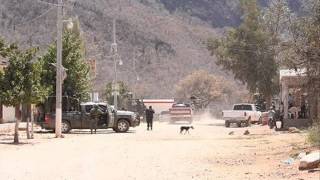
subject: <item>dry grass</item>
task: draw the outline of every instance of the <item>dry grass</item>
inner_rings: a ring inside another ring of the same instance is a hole
[[[314,145],[316,146],[320,146],[320,124],[319,122],[315,124],[314,124],[312,128],[309,129],[308,134],[308,141]]]

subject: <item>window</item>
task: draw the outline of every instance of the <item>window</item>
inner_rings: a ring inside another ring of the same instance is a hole
[[[91,105],[86,105],[85,107],[85,111],[86,113],[90,113],[91,110],[93,106]]]
[[[235,105],[234,108],[234,110],[247,110],[252,111],[252,106],[250,105]]]

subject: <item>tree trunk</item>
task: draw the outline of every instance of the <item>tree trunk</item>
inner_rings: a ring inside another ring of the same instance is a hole
[[[28,106],[28,104],[22,104],[22,121],[25,122],[26,122],[26,131],[27,139],[31,139],[30,138],[29,123],[30,121],[28,109],[29,109]]]
[[[31,106],[31,139],[35,138],[34,137],[34,133],[33,129],[34,125],[34,108],[35,107]]]
[[[15,108],[15,125],[14,140],[14,144],[19,144],[19,125],[21,117],[20,106],[21,105],[16,105]]]
[[[3,108],[1,100],[0,103],[0,124],[3,123]]]

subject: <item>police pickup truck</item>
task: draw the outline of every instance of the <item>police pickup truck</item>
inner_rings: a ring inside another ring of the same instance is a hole
[[[95,103],[100,109],[103,113],[100,118],[98,122],[98,129],[105,129],[112,128],[116,132],[124,133],[128,131],[130,127],[135,127],[140,124],[140,120],[137,115],[133,112],[129,111],[122,111],[113,109],[109,104],[101,102],[102,103],[89,102],[85,103],[80,103],[80,111],[68,111],[62,113],[62,133],[68,133],[72,129],[89,129],[91,120],[90,115],[90,111]],[[50,113],[45,115],[44,121],[40,124],[42,128],[50,130],[55,130],[55,113]]]

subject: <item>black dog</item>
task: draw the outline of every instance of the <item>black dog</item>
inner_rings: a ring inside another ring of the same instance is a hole
[[[194,127],[192,126],[181,126],[180,129],[180,133],[181,135],[183,131],[185,131],[184,135],[185,134],[188,132],[189,135],[189,129],[194,129]]]

